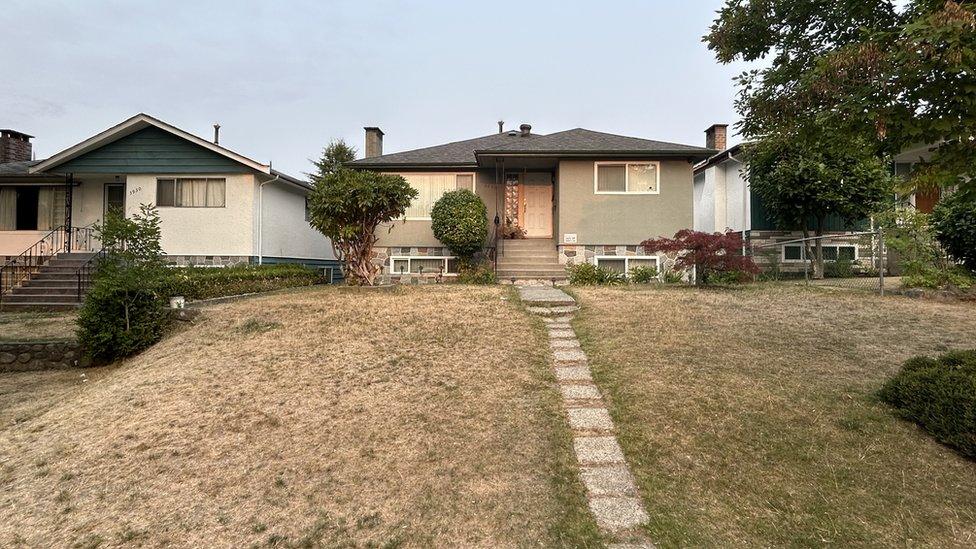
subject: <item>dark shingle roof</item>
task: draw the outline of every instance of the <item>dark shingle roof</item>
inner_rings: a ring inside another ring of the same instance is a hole
[[[602,153],[624,154],[628,153],[671,154],[712,155],[715,151],[699,147],[612,134],[578,128],[547,135],[539,139],[518,141],[480,150],[480,153],[488,154],[537,152],[542,153],[589,154]]]
[[[0,176],[27,176],[29,167],[33,166],[41,162],[39,161],[19,161],[17,162],[13,162],[0,164]]]
[[[513,136],[508,133],[497,133],[486,136],[429,147],[356,160],[349,165],[387,165],[391,166],[404,165],[475,165],[477,162],[474,151],[499,146],[512,141],[533,141],[544,136],[532,134],[527,139],[517,135]]]
[[[526,153],[544,155],[628,155],[688,156],[703,159],[715,154],[714,150],[686,145],[643,139],[577,128],[548,135],[534,134],[525,137],[518,133],[502,133],[430,147],[356,160],[349,164],[356,167],[439,166],[475,166],[478,162],[478,156],[493,156]]]

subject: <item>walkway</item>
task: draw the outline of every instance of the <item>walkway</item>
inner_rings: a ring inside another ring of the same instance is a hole
[[[652,547],[639,527],[649,519],[615,435],[615,427],[598,388],[593,382],[586,355],[582,350],[570,323],[572,316],[578,309],[575,300],[563,291],[549,286],[519,286],[519,293],[529,312],[543,316],[547,325],[557,378],[568,420],[573,432],[573,442],[582,480],[587,492],[588,505],[602,531],[621,542],[610,547],[621,549],[626,548]]]

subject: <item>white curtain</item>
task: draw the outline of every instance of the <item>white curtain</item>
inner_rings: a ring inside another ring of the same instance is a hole
[[[8,187],[0,187],[0,230],[16,230],[16,189]]]
[[[211,207],[224,207],[225,203],[225,180],[221,179],[208,179],[206,183],[206,206]]]
[[[177,206],[190,207],[195,205],[193,201],[194,196],[193,189],[193,180],[189,179],[181,179],[177,181]]]
[[[65,224],[66,192],[65,188],[61,186],[51,188],[53,192],[52,215],[52,229],[61,226]]]
[[[37,229],[43,231],[49,231],[53,229],[53,216],[54,190],[50,187],[44,187],[39,189],[37,207]]]
[[[195,207],[202,207],[207,205],[206,199],[207,197],[207,184],[206,179],[192,179],[193,195],[193,200],[191,205]]]

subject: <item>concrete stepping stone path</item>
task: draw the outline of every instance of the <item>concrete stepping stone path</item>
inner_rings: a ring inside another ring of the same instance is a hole
[[[615,427],[598,388],[593,382],[587,359],[570,324],[573,314],[579,309],[574,299],[558,288],[543,286],[520,286],[519,293],[529,312],[543,316],[547,325],[556,376],[563,399],[567,420],[573,432],[573,444],[580,470],[581,480],[586,489],[588,505],[602,531],[618,540],[611,547],[653,548],[639,527],[650,520],[637,491],[636,484],[615,435]]]

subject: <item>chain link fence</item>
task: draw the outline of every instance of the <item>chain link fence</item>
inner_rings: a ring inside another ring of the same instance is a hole
[[[889,255],[884,243],[884,235],[882,230],[830,234],[817,237],[782,239],[746,243],[746,253],[750,253],[763,271],[757,278],[761,280],[801,281],[810,285],[856,289],[881,293],[900,287],[900,279],[892,274]],[[818,267],[815,257],[818,244],[823,258],[822,267]]]

